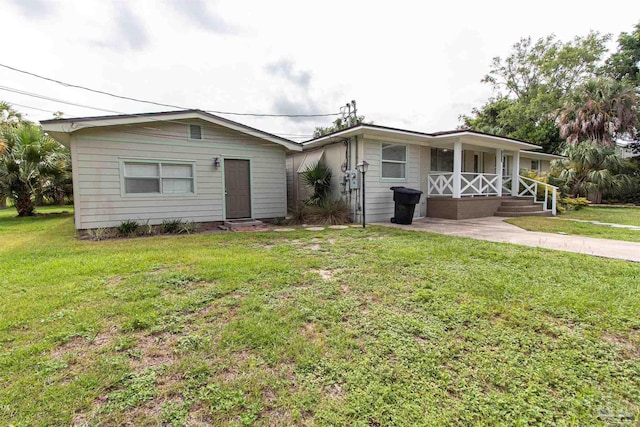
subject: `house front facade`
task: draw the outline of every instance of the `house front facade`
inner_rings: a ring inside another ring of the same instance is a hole
[[[287,154],[301,151],[301,146],[295,142],[198,110],[42,121],[42,126],[47,133],[70,149],[72,158],[74,197],[75,223],[77,229],[91,229],[103,227],[114,227],[127,220],[159,225],[164,220],[178,219],[197,222],[220,221],[244,218],[266,219],[285,216],[287,212],[285,166]]]
[[[550,170],[550,161],[561,156],[532,152],[540,147],[512,139],[463,130],[430,134],[367,124],[362,124],[303,143],[303,151],[289,154],[287,161],[288,202],[291,207],[309,196],[298,174],[321,159],[333,170],[332,183],[333,193],[347,202],[354,212],[354,220],[358,221],[363,208],[361,176],[357,171],[357,165],[364,160],[369,164],[366,174],[366,217],[368,222],[388,222],[394,213],[392,186],[403,186],[421,190],[423,195],[415,210],[415,217],[434,217],[461,219],[490,216],[494,215],[506,199],[514,197],[529,197],[537,203],[543,215],[555,214],[556,189],[520,175],[522,169],[533,170],[541,176]]]

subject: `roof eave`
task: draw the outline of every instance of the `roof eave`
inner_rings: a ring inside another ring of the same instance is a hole
[[[57,139],[54,135],[71,134],[82,129],[146,123],[157,121],[177,120],[200,119],[218,125],[280,145],[292,151],[302,151],[302,147],[299,143],[282,138],[277,136],[200,110],[187,110],[172,112],[150,113],[131,115],[91,117],[76,119],[58,119],[48,120],[40,122],[44,131],[48,133]]]

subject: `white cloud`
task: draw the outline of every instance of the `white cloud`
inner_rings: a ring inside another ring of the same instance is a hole
[[[620,13],[602,14],[594,2],[562,2],[542,0],[524,10],[513,2],[499,1],[422,2],[342,1],[302,2],[293,0],[190,2],[140,0],[135,2],[64,1],[48,2],[36,11],[42,18],[34,21],[16,0],[0,0],[0,25],[13,42],[4,44],[1,62],[58,79],[121,94],[189,107],[228,111],[269,113],[280,112],[323,113],[337,111],[341,105],[355,98],[360,112],[375,123],[424,131],[434,131],[456,128],[459,114],[467,113],[488,98],[491,89],[480,82],[494,56],[507,55],[511,45],[524,36],[540,37],[555,32],[561,40],[585,34],[591,29],[615,34],[632,29],[638,18]],[[128,102],[55,85],[0,69],[3,85],[124,112],[141,112],[159,109],[147,105]],[[314,125],[328,125],[332,118],[300,120],[229,117],[273,133],[311,134]],[[99,112],[1,92],[0,99],[74,115],[95,115]],[[26,110],[32,119],[50,118],[47,113]]]

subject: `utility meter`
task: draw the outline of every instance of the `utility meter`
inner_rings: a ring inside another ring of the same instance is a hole
[[[346,173],[348,181],[349,188],[350,190],[354,190],[359,188],[358,171],[356,170],[348,170]]]

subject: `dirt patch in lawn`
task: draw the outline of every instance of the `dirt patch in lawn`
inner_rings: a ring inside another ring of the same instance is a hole
[[[625,337],[605,332],[602,336],[602,340],[620,349],[626,360],[627,359],[636,359],[640,358],[640,336]]]
[[[86,360],[90,353],[98,351],[111,343],[118,332],[118,330],[115,326],[111,326],[108,330],[101,332],[92,338],[77,335],[72,337],[65,343],[55,348],[51,352],[51,357],[56,360],[67,359],[72,359],[77,361]]]

